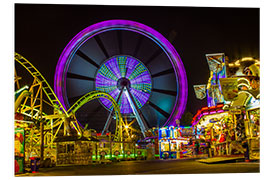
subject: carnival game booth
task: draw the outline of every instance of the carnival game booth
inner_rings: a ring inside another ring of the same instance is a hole
[[[204,153],[209,154],[209,157],[218,156],[222,156],[241,155],[245,152],[242,146],[242,138],[241,134],[237,134],[236,127],[237,122],[235,118],[230,111],[226,111],[222,109],[224,104],[221,104],[216,106],[210,107],[205,107],[198,111],[194,117],[192,122],[195,134],[197,139],[198,139],[205,144]]]
[[[183,128],[171,126],[169,127],[163,127],[159,129],[159,140],[160,154],[160,158],[162,159],[166,159],[170,158],[174,159],[178,159],[184,156],[191,156],[192,154],[192,149],[187,147],[189,147],[189,144],[190,138],[184,137],[181,136],[181,129]]]

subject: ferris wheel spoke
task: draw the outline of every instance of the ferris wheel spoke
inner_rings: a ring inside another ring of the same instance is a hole
[[[99,69],[100,67],[97,63],[88,56],[78,49],[76,52],[76,55],[80,56],[80,57],[86,61],[94,66]]]
[[[67,72],[67,78],[79,79],[82,80],[95,81],[95,78],[84,76],[78,74],[70,73],[72,72]]]
[[[150,63],[157,57],[164,52],[163,51],[161,48],[157,49],[152,55],[151,57],[150,55],[150,57],[146,62],[145,64],[146,66]]]
[[[135,49],[133,55],[133,57],[136,57],[139,50],[143,41],[143,36],[139,36]]]
[[[170,114],[165,111],[155,104],[150,101],[149,102],[148,104],[161,114],[168,119],[170,116]]]
[[[100,111],[103,107],[100,103],[99,103],[97,107],[92,111],[92,113],[96,113]]]
[[[126,62],[126,72],[125,77],[127,78],[131,77],[129,76],[132,75],[132,74],[136,68],[136,66],[140,63],[132,58],[128,58]]]
[[[99,81],[104,81],[105,84],[107,84],[106,80],[107,81],[112,82],[116,83],[118,79],[117,80],[117,76],[106,66],[104,65],[99,69],[100,73],[96,75],[96,80]]]
[[[174,69],[172,68],[165,70],[158,73],[152,75],[152,79],[153,78],[165,75],[174,73]]]
[[[157,89],[153,88],[152,91],[155,92],[156,92],[169,95],[176,96],[177,96],[177,91],[167,90],[161,89]]]
[[[142,113],[140,113],[142,116],[144,120],[146,120],[146,121],[144,121],[146,123],[147,127],[151,127],[149,126],[149,122],[147,121],[145,116],[142,112],[143,111],[139,111]]]
[[[112,61],[108,62],[107,66],[108,68],[114,75],[117,79],[121,78],[121,69],[119,67],[119,63],[118,65],[117,61]]]
[[[75,102],[83,96],[84,95],[78,95],[80,96],[69,97],[68,100],[70,103],[74,103]]]
[[[99,36],[94,36],[94,38],[96,41],[98,45],[107,59],[109,58],[109,55],[102,41]]]
[[[141,90],[138,90],[134,88],[130,88],[130,90],[131,94],[136,98],[134,98],[136,103],[138,104],[136,105],[139,105],[140,108],[142,105],[143,104],[147,101],[150,95],[150,94],[145,92],[140,89]]]
[[[122,40],[122,31],[118,30],[120,31],[117,31],[117,38],[119,49],[119,54],[122,54],[123,49],[122,48],[122,43],[123,45]]]

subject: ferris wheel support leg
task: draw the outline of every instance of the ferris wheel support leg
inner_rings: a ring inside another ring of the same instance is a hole
[[[107,132],[112,120],[113,112],[114,111],[111,111],[105,125],[102,131],[102,135],[103,135]],[[119,94],[117,99],[116,101],[117,105],[123,92],[123,89],[122,89]]]
[[[146,137],[145,133],[148,128],[148,127],[143,117],[139,112],[139,110],[135,103],[135,102],[132,96],[129,91],[129,89],[125,88],[124,87],[124,91],[126,95],[132,109],[136,117],[138,123],[140,127],[142,133],[144,137]]]
[[[111,111],[108,117],[105,125],[102,131],[102,135],[104,135],[107,131],[111,123],[113,114],[113,111]]]

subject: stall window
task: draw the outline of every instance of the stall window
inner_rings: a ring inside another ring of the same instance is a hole
[[[161,142],[161,151],[169,151],[169,142]]]

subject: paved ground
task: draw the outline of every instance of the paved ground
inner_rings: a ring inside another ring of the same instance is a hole
[[[109,164],[101,164],[85,166],[54,167],[52,168],[41,168],[39,172],[34,174],[30,173],[26,173],[18,176],[69,176],[90,175],[117,175],[140,174],[187,174],[210,173],[258,173],[260,168],[259,162],[244,162],[230,163],[208,164],[199,162],[196,160],[188,160],[165,160],[143,161],[125,161]]]

